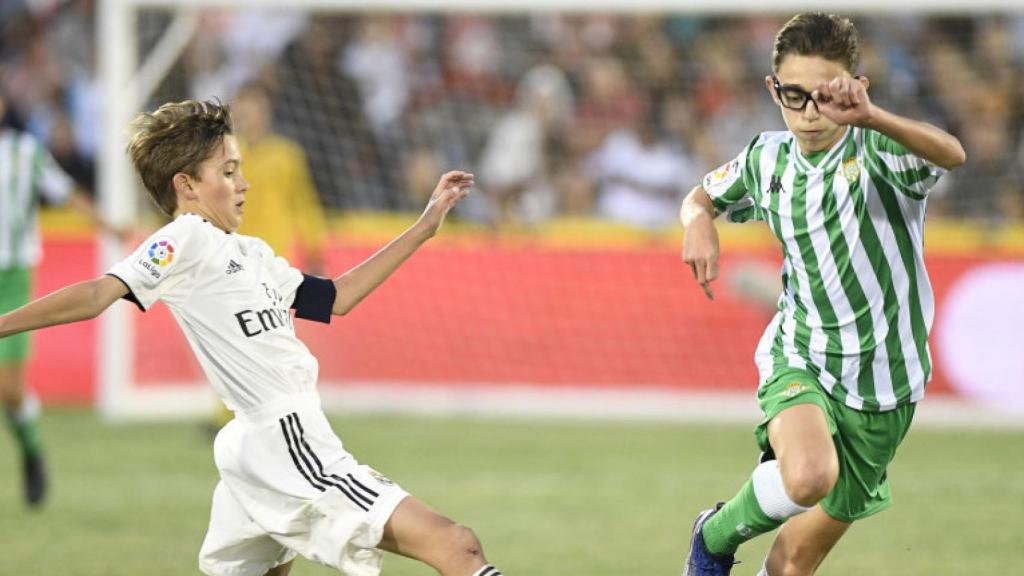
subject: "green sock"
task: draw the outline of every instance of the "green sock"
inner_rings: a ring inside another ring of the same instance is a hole
[[[23,455],[28,456],[38,456],[42,454],[43,446],[39,422],[38,409],[34,415],[23,410],[16,412],[8,410],[7,415],[8,424],[14,434]]]
[[[714,554],[733,554],[739,545],[759,535],[774,530],[785,521],[769,518],[762,509],[756,497],[752,480],[748,480],[736,496],[725,504],[722,508],[703,525],[702,534],[706,548]]]

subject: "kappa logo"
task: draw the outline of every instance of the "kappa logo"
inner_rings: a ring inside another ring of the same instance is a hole
[[[244,270],[243,266],[232,259],[231,259],[226,269],[226,274],[230,275]]]
[[[782,184],[781,179],[778,175],[772,175],[769,185],[768,190],[768,194],[777,194],[785,191]]]

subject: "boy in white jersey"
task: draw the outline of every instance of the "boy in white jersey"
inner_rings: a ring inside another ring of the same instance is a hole
[[[286,576],[297,553],[353,576],[378,575],[384,550],[421,560],[446,576],[500,576],[500,572],[485,562],[479,541],[472,531],[436,513],[381,474],[357,461],[345,451],[321,410],[316,388],[318,363],[295,334],[289,309],[296,309],[295,317],[329,323],[332,314],[344,315],[368,295],[439,229],[450,209],[467,194],[474,181],[471,174],[455,171],[443,175],[421,217],[413,226],[361,264],[332,281],[302,274],[257,238],[238,235],[248,188],[227,107],[214,102],[184,101],[137,116],[128,152],[155,204],[174,219],[104,276],[67,287],[0,317],[0,337],[47,326],[95,317],[120,297],[131,300],[144,311],[159,299],[170,308],[216,391],[237,417],[218,434],[214,455],[222,479],[214,492],[209,529],[198,560],[203,572],[213,576]]]
[[[765,416],[755,433],[765,456],[733,500],[701,513],[695,523],[684,575],[729,575],[739,544],[782,525],[761,572],[773,576],[811,575],[852,523],[884,509],[891,502],[885,470],[908,429],[931,369],[926,337],[933,317],[932,293],[923,261],[922,238],[927,191],[945,171],[966,161],[958,139],[931,125],[898,116],[875,106],[867,96],[868,78],[853,76],[859,61],[858,34],[849,19],[814,12],[793,17],[774,38],[773,73],[764,80],[769,93],[781,109],[788,131],[759,134],[737,158],[707,175],[683,202],[680,215],[685,231],[682,257],[710,299],[710,284],[718,275],[718,237],[712,219],[722,212],[732,221],[765,220],[783,246],[783,290],[777,314],[763,336],[755,357],[760,374],[759,403]]]

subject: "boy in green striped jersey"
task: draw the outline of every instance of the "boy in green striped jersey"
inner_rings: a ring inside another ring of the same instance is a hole
[[[42,255],[37,229],[36,214],[41,197],[54,204],[67,203],[83,212],[104,229],[110,229],[99,218],[89,197],[79,190],[44,147],[30,134],[16,130],[5,124],[5,100],[0,93],[0,315],[28,303],[30,297],[32,269]],[[18,443],[22,462],[25,501],[33,507],[41,504],[47,492],[47,478],[39,427],[40,404],[35,395],[25,388],[25,365],[29,352],[29,338],[27,332],[8,338],[0,339],[0,397],[7,415],[7,421]]]
[[[735,550],[743,542],[782,525],[760,574],[775,576],[812,574],[853,522],[878,512],[891,504],[886,469],[911,422],[916,402],[922,399],[931,369],[927,340],[935,306],[923,260],[922,237],[928,191],[942,174],[966,161],[959,140],[939,128],[887,112],[869,101],[867,78],[854,76],[859,60],[858,34],[849,19],[816,13],[793,17],[774,38],[773,75],[764,78],[769,94],[779,106],[789,131],[761,133],[733,160],[707,175],[683,202],[680,216],[686,232],[682,257],[710,299],[710,283],[718,277],[718,237],[712,219],[723,212],[730,221],[764,220],[781,243],[784,256],[779,310],[765,332],[754,356],[761,378],[757,397],[765,416],[755,433],[765,456],[735,498],[700,514],[695,525],[684,575],[729,575]]]

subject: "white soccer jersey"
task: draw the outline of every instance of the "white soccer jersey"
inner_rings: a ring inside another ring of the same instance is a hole
[[[180,326],[212,385],[230,410],[246,409],[263,405],[277,397],[314,390],[319,363],[295,334],[290,308],[305,276],[283,258],[275,257],[269,246],[261,239],[222,231],[199,216],[185,213],[155,233],[130,256],[110,269],[108,273],[124,282],[131,291],[130,298],[145,311],[158,300],[166,304]]]

